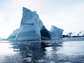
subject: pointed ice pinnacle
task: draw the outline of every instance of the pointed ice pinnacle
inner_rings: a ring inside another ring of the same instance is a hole
[[[42,21],[40,20],[38,15],[35,11],[33,12],[28,9],[27,9],[23,7],[23,14],[21,22],[21,24],[19,32],[16,37],[15,40],[41,40],[41,38],[40,31],[43,25]]]

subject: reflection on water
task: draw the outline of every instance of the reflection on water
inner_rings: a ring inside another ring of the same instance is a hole
[[[14,53],[12,48],[8,48],[13,46],[7,43],[0,43],[0,54],[3,55],[11,55],[15,53],[15,51]]]
[[[35,42],[30,43],[28,42],[2,42],[4,41],[0,42],[0,63],[29,63],[27,62],[32,63],[36,63],[44,61],[44,63],[54,62],[57,63],[62,63],[66,62],[71,63],[78,63],[76,62],[83,63],[84,61],[84,49],[83,51],[84,47],[84,41],[71,41],[61,42],[57,42],[51,43],[50,47],[40,48],[42,47],[37,48],[35,44]]]
[[[84,49],[83,51],[84,47],[84,41],[76,41],[72,42],[68,41],[70,42],[63,42],[62,46],[63,44],[62,50],[60,50],[56,53],[59,53],[67,55],[84,55],[83,52],[84,54]]]

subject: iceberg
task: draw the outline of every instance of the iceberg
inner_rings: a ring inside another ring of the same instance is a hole
[[[32,40],[45,40],[58,39],[62,39],[62,37],[63,29],[60,29],[54,26],[53,25],[50,31],[48,31],[40,19],[39,16],[36,11],[32,11],[24,7],[23,8],[23,12],[21,21],[20,26],[18,29],[14,30],[12,34],[6,39],[9,40],[13,40],[18,41],[27,40],[31,41],[30,40],[34,41]]]
[[[63,29],[57,28],[57,27],[53,25],[51,26],[50,35],[52,40],[57,40],[62,39],[62,37]]]

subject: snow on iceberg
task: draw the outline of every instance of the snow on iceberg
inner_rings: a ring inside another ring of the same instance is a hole
[[[51,31],[48,31],[45,26],[44,26],[37,13],[35,12],[37,11],[33,11],[33,12],[30,10],[24,7],[23,8],[23,13],[21,22],[20,27],[19,29],[14,30],[12,34],[6,39],[11,40],[18,40],[16,41],[21,40],[44,40],[57,39],[61,39],[62,37],[63,29],[60,29],[54,26],[53,25]]]
[[[56,26],[52,25],[51,28],[50,32],[51,38],[51,39],[56,40],[62,39],[62,37],[63,29],[57,28]]]

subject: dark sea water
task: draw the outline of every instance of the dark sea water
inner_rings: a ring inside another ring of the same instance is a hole
[[[81,38],[65,38],[62,40],[56,40],[40,41],[27,41],[17,42],[13,41],[15,42],[11,41],[0,41],[0,63],[84,63],[84,39],[83,37]],[[37,45],[34,44],[38,44],[40,42],[45,42],[50,43],[50,47],[41,48],[43,47],[41,47],[37,48]]]

